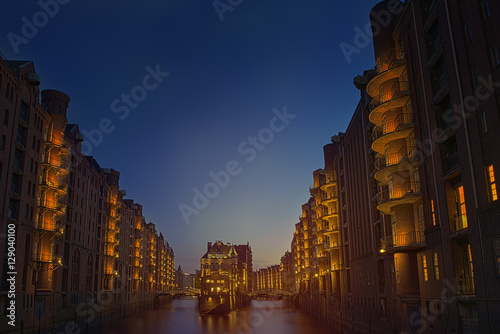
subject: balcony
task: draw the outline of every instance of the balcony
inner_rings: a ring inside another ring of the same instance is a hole
[[[326,179],[320,184],[320,188],[323,190],[326,190],[328,188],[336,185],[337,183],[337,178],[335,177],[330,177]]]
[[[56,215],[63,215],[66,213],[66,209],[65,205],[57,201],[41,200],[38,204],[38,209],[42,212],[51,211]]]
[[[327,196],[322,196],[321,200],[323,205],[326,205],[333,202],[338,200],[338,198],[337,196],[329,195],[325,195]]]
[[[337,271],[341,270],[341,265],[339,264],[333,264],[331,267],[330,271]]]
[[[424,247],[426,246],[425,241],[425,236],[423,231],[413,231],[408,233],[402,234],[398,234],[394,236],[390,236],[381,238],[381,247],[380,251],[383,253],[390,253],[412,250]]]
[[[461,276],[457,278],[457,294],[462,295],[475,295],[475,292],[474,277],[469,277]]]
[[[460,165],[459,155],[457,151],[455,153],[449,156],[444,159],[443,168],[443,174],[448,174],[452,172],[457,169]]]
[[[404,166],[400,166],[401,161],[406,161],[415,166],[418,162],[417,151],[415,146],[402,146],[397,152],[385,155],[385,158],[380,158],[375,161],[375,167],[378,171],[374,176],[376,180],[382,183],[382,185],[386,185],[388,177],[393,173],[408,168]]]
[[[397,205],[413,203],[421,197],[420,182],[408,182],[402,185],[394,186],[393,185],[392,189],[385,189],[378,193],[377,198],[377,202],[378,204],[377,209],[387,214],[391,213],[391,208]]]
[[[454,223],[455,231],[459,231],[468,228],[467,214],[463,214],[454,217]]]
[[[44,143],[44,147],[53,148],[58,148],[60,153],[65,155],[69,154],[71,149],[71,145],[68,143],[62,140],[57,140],[54,138],[50,138],[52,139],[45,140]]]
[[[58,159],[50,157],[45,157],[42,162],[42,166],[46,168],[52,168],[56,169],[58,173],[65,175],[69,173],[70,163],[66,160],[68,159],[62,159],[60,158]]]
[[[369,105],[370,111],[369,117],[371,122],[378,126],[383,127],[383,115],[388,111],[395,108],[400,108],[404,106],[409,100],[409,85],[407,81],[395,81],[391,87],[391,88],[381,91],[379,95],[375,97]]]
[[[324,243],[324,250],[326,251],[335,249],[339,249],[340,247],[340,243],[336,242],[331,242],[329,243]]]
[[[49,221],[35,222],[35,229],[47,231],[52,232],[54,232],[58,234],[63,234],[64,232],[65,225],[57,221],[51,220],[53,221]]]
[[[400,76],[404,69],[404,65],[406,62],[404,52],[395,50],[394,49],[386,52],[381,55],[376,61],[376,71],[377,75],[368,83],[367,87],[367,91],[370,96],[375,97],[378,93],[381,85],[385,82],[391,79],[396,78]]]
[[[63,257],[54,255],[49,251],[43,251],[39,252],[35,251],[33,253],[33,261],[35,262],[54,263],[58,263],[60,264],[62,260],[62,258]]]
[[[324,233],[338,232],[340,230],[340,226],[337,224],[333,224],[335,225],[330,225],[326,227],[325,226]]]
[[[55,182],[48,180],[43,179],[39,184],[42,189],[47,190],[52,190],[56,192],[57,196],[61,196],[66,194],[67,193],[68,185],[61,180],[61,178],[58,178],[57,182]]]
[[[399,127],[406,126],[413,126],[413,114],[411,113],[399,113],[396,117],[391,120],[384,119],[382,123],[383,135],[386,135],[393,132],[397,131]]]

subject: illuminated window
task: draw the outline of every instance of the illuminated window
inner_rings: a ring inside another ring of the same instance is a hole
[[[396,283],[399,284],[400,282],[400,276],[399,269],[397,261],[397,258],[394,258],[394,268],[396,279]]]
[[[422,255],[422,259],[423,273],[424,281],[428,281],[428,273],[427,260],[425,255]]]
[[[468,226],[466,211],[466,208],[464,192],[463,186],[459,186],[459,187],[455,189],[455,197],[457,214],[456,217],[455,226],[456,230],[459,230],[467,228]]]
[[[440,279],[439,267],[438,262],[438,255],[437,253],[433,253],[433,261],[434,269],[435,279],[436,281]]]
[[[498,198],[496,186],[494,171],[493,165],[491,165],[487,167],[487,176],[488,186],[490,193],[490,197],[491,201],[496,201]]]
[[[436,217],[435,212],[434,201],[432,200],[430,201],[431,207],[431,211],[432,225],[435,226],[436,224]]]

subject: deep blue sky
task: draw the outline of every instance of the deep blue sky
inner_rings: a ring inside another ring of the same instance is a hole
[[[23,16],[33,23],[33,17],[41,8],[36,1],[4,0],[0,6],[0,50],[6,59],[34,60],[36,71],[42,76],[42,89],[59,89],[72,98],[68,114],[69,122],[79,124],[81,130],[94,130],[103,118],[110,118],[115,128],[91,152],[103,167],[115,168],[121,172],[120,187],[126,190],[129,197],[144,205],[146,219],[155,223],[174,248],[177,264],[190,273],[199,267],[199,258],[205,253],[207,241],[219,239],[236,243],[251,243],[256,268],[277,263],[288,248],[303,204],[309,198],[308,187],[312,182],[312,171],[323,166],[322,148],[334,133],[345,130],[359,98],[359,93],[352,83],[353,77],[374,65],[372,44],[367,46],[348,63],[338,45],[343,42],[354,44],[355,27],[365,28],[370,10],[378,1],[337,1],[245,0],[220,20],[210,0],[72,1],[60,7],[58,13],[16,52],[7,38],[9,31],[22,36]],[[178,208],[180,203],[192,204],[193,188],[201,189],[210,181],[209,172],[223,170],[230,159],[238,161],[242,169],[208,206],[186,224]],[[250,163],[236,150],[240,143],[269,125],[274,107],[281,111],[286,104],[288,113],[297,115]],[[122,120],[111,109],[111,103],[142,83],[147,66],[155,67],[171,74]]]

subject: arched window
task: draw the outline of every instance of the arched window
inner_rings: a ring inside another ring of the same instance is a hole
[[[24,260],[22,282],[22,289],[25,293],[26,291],[26,285],[28,272],[30,260],[31,247],[30,242],[30,235],[26,235],[25,245]]]
[[[86,289],[87,291],[91,291],[92,285],[92,269],[93,265],[92,256],[90,255],[89,254],[87,263],[86,280]]]
[[[7,126],[8,126],[9,122],[9,112],[6,108],[4,115],[3,124]]]
[[[79,278],[80,270],[80,256],[78,251],[77,249],[74,253],[72,265],[71,284],[71,286],[73,291],[78,291]]]

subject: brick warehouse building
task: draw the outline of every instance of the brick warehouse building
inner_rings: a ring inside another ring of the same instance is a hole
[[[102,308],[104,317],[119,309],[120,315],[152,305],[153,293],[173,288],[174,252],[152,223],[146,223],[141,206],[130,199],[124,199],[125,191],[119,189],[119,171],[101,168],[94,158],[81,153],[82,136],[76,124],[68,124],[66,116],[70,98],[65,94],[54,90],[41,91],[42,102],[38,100],[40,80],[32,62],[4,60],[0,58],[0,106],[2,123],[0,127],[0,179],[1,227],[0,250],[3,261],[0,271],[1,282],[0,305],[2,333],[13,328],[4,327],[10,299],[7,294],[9,273],[6,237],[7,227],[15,225],[16,327],[26,330],[52,327],[75,318],[75,309],[87,303],[98,303]]]
[[[370,17],[374,31],[375,67],[354,78],[354,84],[360,91],[360,100],[346,132],[333,137],[331,144],[325,146],[325,167],[313,173],[314,185],[310,187],[311,199],[304,205],[292,241],[294,289],[298,293],[301,307],[345,332],[374,333],[422,332],[429,333],[495,333],[500,331],[500,321],[495,315],[500,311],[500,211],[495,176],[499,174],[500,154],[496,139],[500,134],[500,58],[498,48],[500,41],[500,2],[491,0],[465,1],[430,0],[410,1],[383,1],[373,8]],[[331,214],[332,202],[338,202],[339,237],[338,258],[327,248],[332,239],[327,239],[325,214]],[[330,189],[325,186],[329,168],[336,178]],[[332,152],[332,145],[339,147]]]

